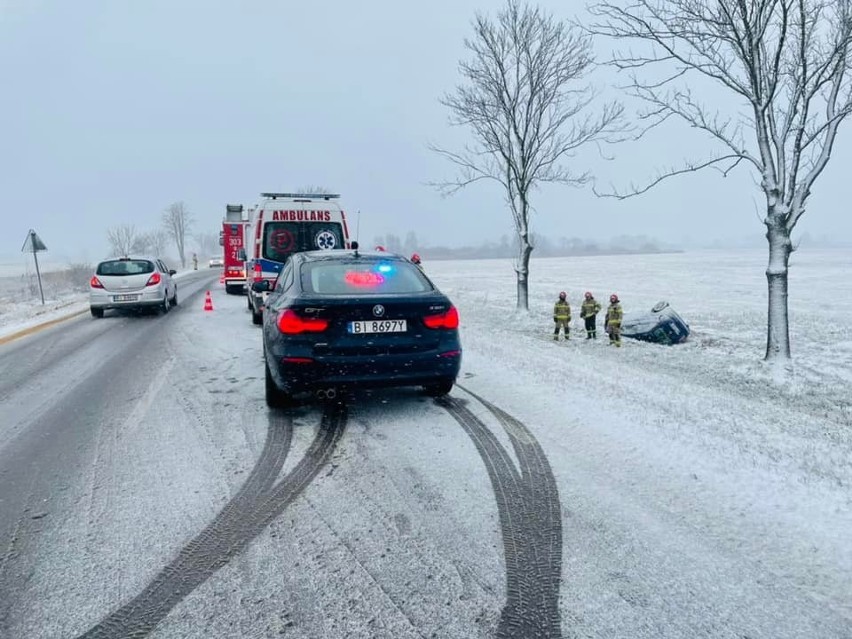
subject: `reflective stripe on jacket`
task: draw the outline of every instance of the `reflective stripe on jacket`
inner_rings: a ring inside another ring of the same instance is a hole
[[[620,327],[623,316],[623,311],[619,302],[610,304],[607,310],[606,317],[606,323],[611,326]]]
[[[602,308],[600,303],[593,298],[588,300],[584,300],[581,307],[581,318],[584,319],[596,315]]]
[[[571,320],[571,312],[569,303],[566,301],[560,300],[555,303],[553,314],[554,321],[567,322]]]

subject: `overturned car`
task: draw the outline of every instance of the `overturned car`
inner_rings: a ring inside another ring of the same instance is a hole
[[[643,341],[667,345],[677,344],[686,340],[690,333],[689,325],[664,301],[660,301],[648,312],[626,313],[622,323],[622,336]]]

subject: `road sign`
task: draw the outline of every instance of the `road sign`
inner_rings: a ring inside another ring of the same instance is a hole
[[[26,239],[22,248],[22,252],[30,252],[45,251],[48,249],[41,239],[34,230],[30,229]]]
[[[26,239],[22,248],[22,252],[32,252],[34,257],[42,305],[44,305],[44,300],[43,291],[37,257],[37,251],[46,251],[47,247],[41,239],[33,229],[30,229]]]

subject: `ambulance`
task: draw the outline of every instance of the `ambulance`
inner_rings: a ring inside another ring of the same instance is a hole
[[[349,231],[345,213],[339,201],[340,195],[334,194],[261,193],[262,202],[249,211],[245,253],[248,282],[247,288],[248,304],[253,324],[261,324],[263,308],[267,293],[253,290],[251,283],[267,280],[274,281],[291,254],[303,251],[346,249],[350,248]]]
[[[223,247],[224,257],[224,270],[223,274],[226,293],[231,294],[240,294],[246,287],[246,269],[243,255],[244,251],[245,231],[248,221],[244,215],[243,206],[228,204],[226,208],[226,215],[222,223],[222,230],[220,234],[220,243]]]

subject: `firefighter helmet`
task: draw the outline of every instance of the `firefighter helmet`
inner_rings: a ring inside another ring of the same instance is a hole
[[[619,302],[619,299],[617,294],[613,293],[610,297],[610,302],[613,303]]]
[[[416,253],[413,253],[411,257],[411,261],[415,264],[420,264],[421,262],[420,256]]]
[[[559,299],[562,300],[566,299],[567,295],[567,293],[563,291],[559,293]]]
[[[591,299],[593,296],[591,292],[589,291],[588,291],[584,293],[586,299]]]

